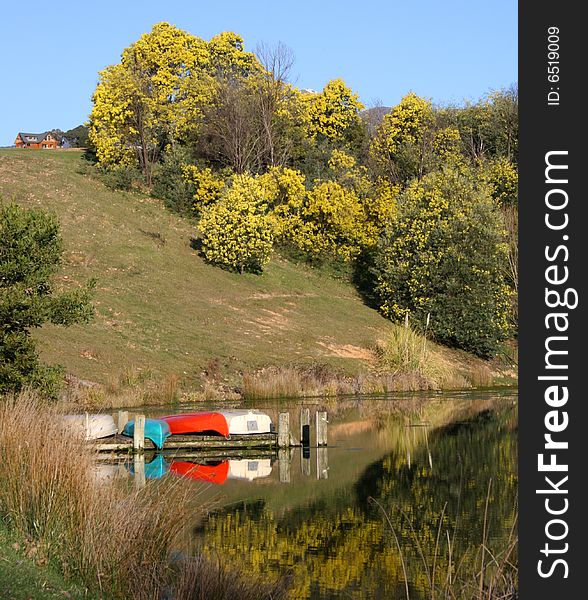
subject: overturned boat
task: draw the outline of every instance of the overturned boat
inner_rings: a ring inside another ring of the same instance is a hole
[[[228,438],[232,435],[240,435],[270,433],[274,430],[270,416],[260,411],[248,410],[219,410],[221,411],[180,414],[168,416],[161,419],[169,425],[171,434],[201,434],[216,433]]]
[[[165,440],[171,435],[170,426],[164,420],[147,418],[145,420],[144,437],[152,441],[156,448],[162,450]],[[127,422],[123,430],[123,435],[130,437],[134,437],[135,422],[132,420]]]
[[[86,413],[81,415],[65,415],[63,418],[66,430],[73,435],[77,435],[86,440],[93,440],[108,437],[117,433],[117,428],[114,419],[111,415],[103,414],[92,414]]]
[[[183,461],[173,460],[168,470],[174,474],[194,480],[222,485],[229,479],[252,481],[259,478],[264,478],[270,476],[272,471],[272,466],[270,458],[253,460],[249,459],[230,459],[213,463],[201,464],[188,461]]]

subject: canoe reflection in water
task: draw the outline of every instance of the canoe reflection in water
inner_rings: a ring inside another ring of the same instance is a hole
[[[146,479],[158,479],[170,473],[179,476],[199,481],[221,485],[229,479],[251,481],[260,478],[269,477],[272,472],[272,462],[270,458],[256,459],[229,459],[201,464],[196,462],[173,460],[169,463],[162,454],[158,454],[148,463],[144,465]],[[133,463],[128,463],[127,468],[131,474],[135,476],[135,469]]]

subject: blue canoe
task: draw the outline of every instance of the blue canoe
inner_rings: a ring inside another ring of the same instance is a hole
[[[162,449],[164,442],[171,434],[169,425],[164,421],[157,419],[145,419],[145,438],[151,440],[158,449]],[[122,433],[127,436],[133,437],[134,433],[134,420],[131,420],[126,424]]]
[[[149,463],[145,463],[144,470],[146,480],[147,479],[159,479],[166,475],[169,471],[169,464],[162,455],[158,454]],[[135,474],[134,464],[131,462],[126,466],[133,477]]]

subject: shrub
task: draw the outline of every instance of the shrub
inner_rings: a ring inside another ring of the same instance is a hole
[[[110,189],[121,191],[131,191],[135,185],[140,183],[142,179],[140,172],[136,167],[127,165],[120,165],[113,167],[99,167],[98,170],[100,180]]]
[[[183,166],[182,172],[184,181],[189,185],[193,193],[192,198],[192,211],[200,212],[208,206],[216,202],[220,199],[225,186],[225,178],[216,175],[211,168],[202,168],[192,165]]]
[[[167,208],[179,214],[187,215],[192,214],[193,208],[193,198],[194,190],[192,185],[184,178],[184,169],[189,161],[189,154],[186,149],[179,147],[167,150],[164,156],[154,175],[153,195],[163,200]]]
[[[258,179],[248,175],[234,176],[232,185],[223,198],[203,211],[199,226],[202,236],[202,251],[207,260],[220,266],[241,272],[260,272],[269,260],[273,246],[274,232],[273,220],[267,214],[266,198]]]
[[[500,214],[485,184],[475,182],[474,173],[463,169],[445,169],[411,184],[398,199],[399,217],[383,234],[375,252],[373,272],[381,311],[393,320],[399,322],[409,313],[415,323],[423,323],[427,314],[431,313],[432,331],[438,341],[487,357],[495,354],[500,341],[509,335],[508,317],[510,293],[505,281],[503,268],[507,250]]]
[[[311,255],[320,256],[329,256],[347,261],[357,256],[367,241],[365,226],[365,214],[359,198],[354,192],[343,187],[338,182],[326,181],[319,184],[308,193],[303,207],[300,213],[301,219],[301,225],[292,232],[293,241],[298,247]]]
[[[300,213],[304,203],[306,194],[305,177],[300,171],[284,167],[272,167],[258,178],[268,202],[268,206],[274,219],[276,240],[283,242],[289,242],[293,230],[300,226]]]

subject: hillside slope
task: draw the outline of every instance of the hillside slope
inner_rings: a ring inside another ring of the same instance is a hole
[[[216,359],[230,372],[269,364],[326,362],[353,374],[363,369],[377,338],[382,336],[390,324],[373,310],[364,305],[353,287],[312,269],[274,258],[262,276],[233,274],[206,264],[191,246],[194,226],[166,211],[159,201],[139,194],[111,191],[98,181],[80,173],[81,154],[74,152],[57,152],[2,150],[0,154],[0,189],[5,201],[12,198],[22,205],[40,207],[58,214],[65,244],[64,265],[59,280],[68,285],[83,282],[95,276],[98,280],[95,302],[97,312],[94,324],[66,329],[47,325],[38,334],[44,360],[60,363],[78,377],[103,382],[126,367],[147,368],[158,374],[172,372],[189,379],[198,378],[209,361]]]
[[[202,374],[214,372],[216,381],[239,386],[242,372],[269,365],[329,364],[349,376],[367,372],[373,365],[375,344],[396,327],[374,310],[366,306],[353,286],[317,270],[274,257],[262,275],[231,273],[205,263],[193,247],[194,225],[167,211],[159,201],[142,194],[112,191],[84,171],[80,152],[0,149],[0,196],[25,206],[41,207],[56,214],[61,222],[65,251],[58,286],[80,285],[92,278],[98,279],[95,297],[96,317],[92,324],[67,328],[48,325],[35,333],[43,361],[62,364],[76,378],[101,383],[121,382],[131,373],[146,373],[151,377],[176,376],[190,387],[202,381]],[[489,383],[490,368],[482,361],[465,353],[438,347],[437,352],[448,370],[466,375],[465,381],[460,375],[452,385],[460,385],[457,381],[476,382],[476,371],[484,371],[483,380]],[[505,373],[493,373],[501,379]]]

